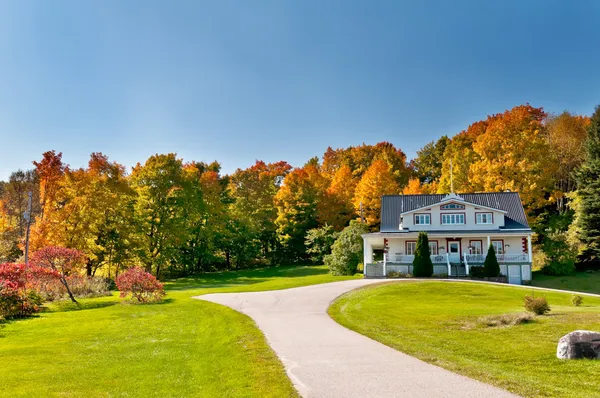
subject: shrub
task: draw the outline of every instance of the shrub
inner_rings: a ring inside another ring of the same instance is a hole
[[[78,274],[74,274],[67,277],[69,285],[74,296],[78,298],[83,298],[107,296],[111,294],[107,280],[108,279],[85,276]]]
[[[427,232],[420,232],[418,236],[413,264],[413,275],[416,277],[431,277],[433,273],[433,264],[431,260],[428,238]]]
[[[23,286],[19,286],[18,283],[7,280],[0,280],[0,318],[7,318],[5,319],[26,317],[40,310],[40,305],[43,303],[41,298],[34,290],[26,290]]]
[[[483,269],[484,267],[484,275],[487,277],[496,277],[500,276],[500,267],[496,255],[494,247],[490,245],[488,252],[485,259]]]
[[[526,310],[533,313],[537,315],[543,315],[551,310],[549,305],[545,297],[536,297],[528,295],[524,297],[524,305]]]
[[[332,246],[332,251],[330,255],[325,256],[324,262],[329,269],[331,274],[336,275],[354,275],[357,271],[357,267],[363,256],[363,243],[362,234],[368,233],[369,231],[367,226],[353,219],[348,227],[344,228],[335,242]]]
[[[139,267],[135,267],[120,274],[115,281],[120,293],[120,297],[126,297],[130,294],[139,302],[147,303],[161,300],[165,294],[163,286],[153,275],[145,271]]]
[[[486,275],[485,268],[482,266],[471,266],[469,271],[469,275],[472,277],[477,278],[484,278]]]
[[[545,256],[545,260],[542,268],[542,272],[549,275],[553,275],[557,276],[574,274],[575,270],[575,264],[577,255],[577,251],[576,247],[568,242],[566,232],[547,230],[546,235],[543,241],[542,246]]]
[[[582,305],[583,303],[583,297],[579,295],[575,294],[573,294],[571,298],[571,301],[572,305],[578,307]]]

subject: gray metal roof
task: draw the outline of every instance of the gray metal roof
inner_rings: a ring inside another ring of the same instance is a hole
[[[505,227],[502,229],[516,229],[529,228],[527,220],[519,194],[516,192],[495,192],[491,193],[462,193],[458,195],[466,201],[475,205],[484,206],[505,211]],[[435,205],[443,200],[448,195],[444,194],[424,194],[420,195],[387,195],[382,197],[381,210],[381,221],[380,232],[387,232],[398,231],[398,227],[401,213],[418,209],[423,207]]]

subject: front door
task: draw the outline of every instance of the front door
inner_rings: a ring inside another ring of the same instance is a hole
[[[448,248],[449,258],[451,263],[460,263],[460,242],[458,241],[448,241]]]

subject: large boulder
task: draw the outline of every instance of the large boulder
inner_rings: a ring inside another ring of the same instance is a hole
[[[557,357],[560,359],[580,359],[584,358],[591,359],[600,359],[600,333],[591,331],[579,330],[570,333],[562,337],[559,341],[557,348]]]

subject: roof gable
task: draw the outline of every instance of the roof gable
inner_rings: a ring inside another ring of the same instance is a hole
[[[455,203],[462,205],[469,205],[489,210],[496,211],[502,213],[508,213],[507,211],[500,208],[495,207],[491,207],[486,205],[470,202],[459,196],[452,194],[453,196],[449,195],[445,197],[439,202],[406,211],[399,213],[402,215],[422,210],[423,209],[428,208],[439,205],[442,206]]]
[[[456,195],[434,194],[412,195],[387,195],[382,197],[381,224],[380,231],[391,231],[398,230],[400,215],[406,213],[419,209],[433,206],[434,205],[452,201],[460,201],[455,197],[458,196],[465,202],[480,207],[485,207],[505,212],[505,229],[510,229],[529,228],[526,216],[518,192],[495,192],[493,193],[468,193]]]

